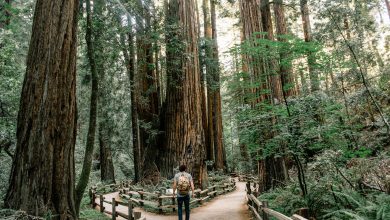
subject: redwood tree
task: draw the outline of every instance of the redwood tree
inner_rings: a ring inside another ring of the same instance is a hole
[[[300,0],[300,5],[302,21],[304,34],[304,40],[307,42],[313,42],[312,35],[310,19],[310,13],[308,5],[307,0]],[[319,90],[319,85],[320,87],[319,81],[319,77],[317,72],[315,68],[316,61],[315,56],[312,52],[308,52],[307,54],[308,58],[309,78],[310,78],[311,90],[313,92]]]
[[[78,214],[83,195],[86,188],[88,184],[90,175],[93,157],[95,137],[97,124],[97,110],[99,90],[99,84],[98,86],[99,79],[96,59],[95,44],[93,38],[94,33],[92,13],[91,0],[86,0],[86,12],[87,16],[86,29],[86,33],[85,37],[87,45],[87,55],[91,72],[92,83],[91,88],[90,108],[89,117],[89,121],[87,137],[86,146],[84,157],[82,170],[76,188],[76,209]],[[102,2],[94,1],[95,4]],[[96,4],[95,7],[96,10]]]
[[[101,32],[103,32],[106,27],[102,18],[104,16],[105,0],[95,0],[94,14],[93,18],[95,27],[94,42],[95,54],[97,70],[99,81],[99,100],[98,104],[99,108],[98,115],[98,140],[100,152],[99,155],[100,166],[101,176],[101,181],[107,183],[115,183],[115,172],[113,163],[112,152],[110,141],[112,133],[112,127],[110,122],[109,105],[110,93],[110,89],[107,82],[108,80],[106,76],[105,59],[105,47]]]
[[[43,215],[49,212],[61,219],[77,219],[75,204],[75,177],[74,154],[76,135],[76,60],[78,0],[61,0],[57,1],[43,0],[37,0],[36,5],[32,33],[27,60],[27,68],[22,90],[17,127],[17,143],[15,155],[17,159],[13,161],[9,187],[5,199],[5,207],[23,210],[32,215]]]
[[[210,84],[212,85],[208,89],[208,94],[211,98],[212,112],[212,118],[214,128],[213,134],[215,161],[215,168],[219,170],[227,170],[226,154],[223,142],[222,112],[221,96],[220,89],[220,75],[219,56],[217,36],[216,11],[216,4],[215,0],[211,0],[211,14],[212,36],[212,60],[213,70],[210,77],[212,82]]]
[[[279,69],[280,75],[282,81],[282,85],[284,85],[283,92],[283,96],[290,96],[295,94],[296,92],[294,84],[294,78],[291,66],[292,64],[288,59],[288,55],[286,52],[287,48],[285,46],[281,48],[280,55]],[[285,42],[288,40],[284,37],[288,34],[283,2],[283,0],[274,0],[274,9],[277,39],[280,42]]]
[[[167,30],[168,34],[167,39],[167,93],[165,119],[165,145],[161,152],[159,159],[161,160],[160,171],[163,176],[173,177],[174,168],[183,163],[186,164],[189,170],[193,175],[195,185],[199,187],[207,185],[207,173],[205,161],[206,157],[205,146],[205,139],[202,121],[201,100],[201,85],[198,46],[198,27],[196,11],[195,0],[170,0],[168,5],[167,26]]]
[[[212,95],[210,94],[211,82],[210,76],[213,71],[213,63],[212,65],[213,56],[211,44],[212,40],[212,31],[210,11],[210,0],[203,0],[203,6],[204,32],[204,44],[203,46],[204,50],[203,63],[202,63],[205,67],[205,71],[202,80],[202,107],[203,119],[205,135],[206,144],[207,160],[211,161],[215,161],[215,151],[213,138],[214,136],[214,131],[212,111],[213,110],[212,99]],[[205,79],[206,83],[206,87],[204,87],[203,79]]]
[[[137,60],[138,72],[135,85],[136,91],[138,94],[136,95],[137,99],[135,103],[137,109],[138,123],[138,142],[139,146],[138,150],[139,160],[139,176],[140,180],[151,180],[154,182],[158,181],[159,174],[157,164],[155,163],[158,153],[157,144],[159,127],[159,98],[156,71],[155,71],[153,55],[153,47],[152,30],[150,9],[152,4],[150,0],[144,1],[145,6],[141,0],[138,0],[138,16],[136,16],[137,28],[137,36],[136,40],[137,46]]]

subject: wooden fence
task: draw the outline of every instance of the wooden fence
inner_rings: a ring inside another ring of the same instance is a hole
[[[111,189],[118,189],[121,197],[127,200],[127,202],[119,201],[114,198],[110,201],[105,199],[104,195],[96,193],[96,187],[92,187],[90,190],[91,204],[93,209],[99,206],[100,212],[110,214],[113,220],[116,220],[116,217],[120,216],[129,220],[136,220],[141,219],[141,212],[134,212],[132,207],[137,206],[142,207],[146,205],[157,208],[160,214],[165,209],[171,209],[176,212],[176,198],[171,194],[165,194],[162,192],[148,192],[141,189],[136,189],[128,182],[122,182],[119,184],[113,184],[105,186]],[[211,186],[204,190],[198,189],[194,190],[195,198],[191,200],[190,204],[201,204],[205,201],[225,193],[233,191],[236,187],[235,180],[230,182]],[[127,207],[127,213],[123,213],[117,210],[118,205]],[[109,204],[112,206],[112,210],[106,210],[103,204]],[[170,201],[170,204],[163,204],[166,200]],[[95,203],[97,198],[99,198],[99,203]],[[154,199],[147,199],[152,198]]]
[[[128,202],[117,201],[114,197],[111,201],[105,200],[105,197],[101,194],[96,194],[94,190],[95,190],[93,187],[91,190],[90,188],[91,202],[92,208],[100,207],[99,208],[100,212],[105,213],[106,213],[112,216],[112,220],[116,220],[117,217],[120,216],[128,220],[138,220],[142,218],[141,216],[141,212],[137,212],[133,211],[133,203],[130,199]],[[117,205],[121,205],[127,207],[127,213],[123,213],[117,210]],[[113,210],[108,210],[104,207],[104,203],[109,204],[111,205],[112,209]],[[96,198],[99,198],[99,203],[96,203]],[[146,220],[146,218],[143,218],[143,220]]]
[[[248,181],[246,185],[247,196],[248,206],[257,220],[269,220],[271,216],[279,220],[307,220],[307,219],[299,215],[295,214],[291,217],[289,217],[283,214],[269,208],[268,207],[268,202],[266,201],[259,201],[256,195],[259,193],[254,192],[256,188],[256,183],[251,184],[251,181]]]
[[[141,190],[133,190],[130,188],[123,188],[120,192],[121,197],[125,198],[126,200],[131,201],[138,206],[143,206],[147,205],[152,207],[156,207],[161,214],[164,209],[172,209],[174,212],[176,208],[176,200],[172,194],[165,194],[162,192],[148,192]],[[194,191],[195,195],[195,199],[191,200],[190,204],[201,204],[205,201],[213,198],[219,195],[232,191],[236,188],[235,182],[223,183],[225,184],[214,185],[204,190],[198,189]],[[164,203],[167,199],[169,204]],[[147,199],[148,196],[154,199]]]

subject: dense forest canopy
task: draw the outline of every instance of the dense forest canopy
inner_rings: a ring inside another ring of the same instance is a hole
[[[159,186],[169,183],[180,164],[186,164],[196,186],[203,189],[209,186],[209,175],[245,174],[257,177],[260,199],[269,200],[271,208],[290,215],[305,207],[307,218],[318,219],[390,219],[390,4],[387,0],[128,0],[0,0],[0,194],[0,219],[19,209],[33,216],[56,216],[60,219],[99,218],[86,206],[88,187],[129,180],[142,186]]]

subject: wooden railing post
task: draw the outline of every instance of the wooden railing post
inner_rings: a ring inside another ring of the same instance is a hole
[[[269,220],[268,214],[266,212],[262,211],[262,213],[263,217],[262,215],[263,220]],[[262,201],[263,207],[264,208],[268,208],[268,201]]]
[[[201,198],[201,196],[200,191],[197,191],[196,194],[196,198]]]
[[[103,195],[99,195],[100,210],[100,212],[102,212],[103,213],[105,208],[104,207],[104,199]]]
[[[134,212],[134,219],[137,220],[141,218],[141,212]]]
[[[159,197],[163,196],[162,195],[161,193],[158,193],[158,201],[159,213],[162,214],[162,212],[163,210],[162,211],[163,199]]]
[[[96,201],[96,195],[94,190],[90,189],[91,191],[90,190],[91,196],[91,202],[92,208],[95,208],[96,206],[95,199]]]
[[[144,204],[143,199],[144,201],[144,197],[143,190],[141,194],[140,192],[140,198],[141,202],[140,200],[140,206],[143,206]]]
[[[112,220],[116,220],[116,202],[115,198],[112,198]]]
[[[93,199],[93,195],[92,188],[90,188],[89,191],[89,196],[91,200],[90,204],[92,205],[92,208],[94,203]]]
[[[134,220],[133,215],[133,207],[132,202],[130,199],[128,202],[128,220]]]
[[[251,192],[250,181],[248,181],[246,185],[247,190],[247,194],[251,194]]]
[[[252,204],[257,213],[259,213],[259,208],[256,202],[252,201],[254,202]]]
[[[176,202],[175,204],[175,199],[176,198],[172,197],[172,204],[174,207],[173,208],[173,212],[177,211],[176,210],[175,208]]]

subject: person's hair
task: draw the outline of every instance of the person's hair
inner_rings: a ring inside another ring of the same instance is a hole
[[[182,164],[184,165],[180,165],[179,170],[181,172],[185,171],[186,169],[186,165]]]

